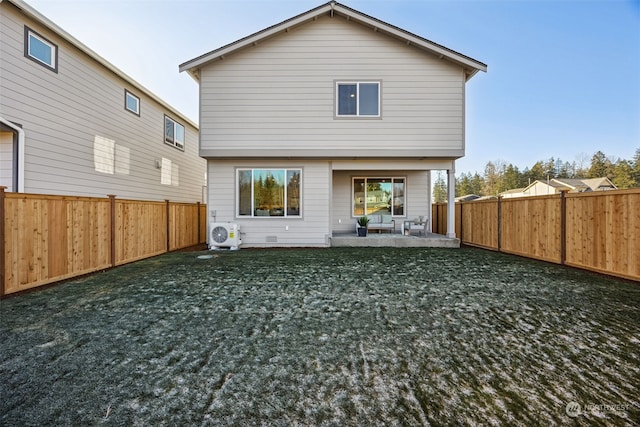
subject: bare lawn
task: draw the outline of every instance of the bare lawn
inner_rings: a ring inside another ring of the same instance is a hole
[[[327,426],[402,425],[640,425],[640,285],[540,262],[473,248],[447,249],[334,248],[289,250],[242,250],[235,252],[179,252],[141,261],[45,289],[0,301],[0,426],[43,425]]]

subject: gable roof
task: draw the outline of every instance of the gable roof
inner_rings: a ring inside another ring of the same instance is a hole
[[[101,65],[153,100],[172,113],[196,129],[198,129],[198,125],[191,120],[179,111],[173,107],[112,64],[54,23],[28,4],[21,0],[0,0],[0,4],[4,1],[13,5],[20,10],[21,13],[42,25]]]
[[[226,58],[225,56],[247,47],[255,45],[267,39],[289,31],[293,27],[301,25],[325,15],[332,16],[343,16],[348,20],[352,20],[370,28],[375,32],[379,32],[435,55],[442,59],[448,60],[461,66],[465,71],[467,81],[479,71],[487,72],[487,65],[481,62],[419,36],[365,14],[334,1],[325,4],[231,43],[183,63],[179,67],[180,72],[187,71],[197,82],[199,78],[199,69],[211,62]]]

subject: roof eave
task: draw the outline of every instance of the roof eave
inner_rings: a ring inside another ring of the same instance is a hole
[[[229,44],[183,63],[179,67],[180,72],[187,71],[195,80],[199,81],[197,70],[207,64],[217,60],[224,60],[225,56],[251,45],[255,45],[266,39],[283,32],[287,32],[293,27],[318,18],[324,14],[341,15],[367,26],[378,32],[382,32],[387,35],[403,41],[408,45],[412,45],[436,55],[441,59],[447,59],[465,68],[467,82],[479,71],[487,72],[487,65],[481,62],[394,26],[333,1],[316,8]]]
[[[0,0],[1,1],[6,1],[21,10],[23,14],[43,25],[100,64],[124,80],[133,87],[137,89],[156,102],[196,129],[198,129],[198,125],[191,120],[179,111],[160,98],[151,91],[129,76],[71,35],[22,0]]]

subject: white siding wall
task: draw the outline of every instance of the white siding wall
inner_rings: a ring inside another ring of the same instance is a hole
[[[256,154],[277,153],[303,155],[309,150],[317,150],[312,155],[337,158],[348,149],[384,149],[384,156],[427,155],[454,157],[464,155],[464,75],[460,67],[342,18],[327,16],[215,62],[203,68],[201,74],[201,153],[217,155],[214,150],[232,150]],[[335,80],[380,80],[382,84],[382,119],[335,119]]]
[[[309,247],[314,246],[323,247],[328,245],[329,225],[329,207],[331,180],[329,163],[325,161],[313,161],[309,162],[289,161],[266,162],[262,161],[224,161],[208,160],[208,225],[214,222],[234,222],[240,225],[243,242],[242,247]],[[236,216],[236,194],[237,190],[236,175],[236,168],[302,168],[302,218],[281,217],[247,218]],[[215,217],[211,214],[215,210]]]
[[[198,157],[198,135],[196,129],[95,61],[39,24],[26,18],[11,4],[1,2],[0,49],[0,116],[22,125],[25,132],[25,192],[37,193],[100,196],[114,194],[121,198],[195,202],[202,200],[202,188],[205,184],[206,161]],[[58,45],[58,74],[24,57],[23,50],[24,24]],[[117,164],[112,174],[97,171],[94,164],[94,140],[96,136],[115,141]],[[168,114],[186,127],[185,153],[163,143],[164,114]],[[125,88],[140,98],[141,112],[140,118],[124,109],[124,92]],[[171,161],[176,185],[161,184],[162,170],[156,167],[157,159],[162,164],[162,158]],[[121,154],[128,152],[128,167]]]

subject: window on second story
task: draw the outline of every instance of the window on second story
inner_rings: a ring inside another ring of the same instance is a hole
[[[380,82],[336,82],[336,117],[380,117]]]
[[[140,98],[125,89],[125,109],[139,116],[140,116]]]
[[[57,73],[58,69],[57,65],[58,59],[58,46],[26,26],[24,28],[24,56],[44,66]]]
[[[179,149],[184,150],[185,137],[185,129],[183,125],[179,123],[167,116],[164,116],[165,125],[165,129],[164,134],[166,143],[174,146]]]

